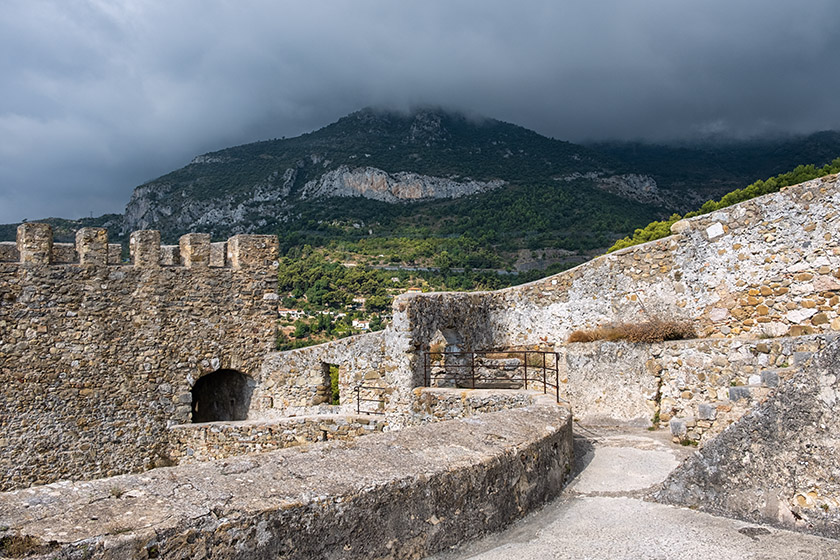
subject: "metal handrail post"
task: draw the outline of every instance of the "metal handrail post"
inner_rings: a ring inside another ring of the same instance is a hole
[[[547,394],[547,378],[545,352],[542,352],[542,371],[544,390],[544,394]]]
[[[527,361],[527,351],[523,351],[523,358],[524,378],[525,390],[529,389],[528,388]]]

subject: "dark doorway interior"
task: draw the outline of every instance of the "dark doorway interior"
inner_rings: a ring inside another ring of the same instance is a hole
[[[247,419],[254,382],[252,378],[236,370],[221,369],[201,377],[195,384],[192,390],[192,423],[219,421],[235,421]]]

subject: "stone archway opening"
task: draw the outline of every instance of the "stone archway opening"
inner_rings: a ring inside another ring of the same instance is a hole
[[[192,411],[191,418],[193,423],[198,423],[218,421],[237,421],[247,419],[252,394],[256,383],[251,377],[236,370],[228,369],[220,369],[198,379],[192,389]]]

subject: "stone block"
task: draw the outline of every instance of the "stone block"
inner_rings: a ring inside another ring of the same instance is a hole
[[[763,386],[770,387],[777,387],[779,383],[779,375],[777,370],[773,369],[770,369],[762,371],[761,376],[761,382]]]
[[[669,423],[670,430],[672,435],[677,437],[681,437],[685,435],[687,431],[687,427],[684,421],[680,419],[671,419]]]
[[[713,224],[706,228],[706,233],[708,240],[712,241],[724,235],[725,231],[724,226],[718,222]]]
[[[39,264],[49,264],[52,259],[53,233],[52,228],[49,224],[41,223],[23,223],[18,226],[16,238],[18,251],[20,256],[20,262],[24,263]]]
[[[71,243],[53,243],[51,262],[54,263],[70,264],[79,262],[75,244]]]
[[[184,235],[179,238],[179,246],[181,262],[186,268],[206,268],[210,266],[210,235],[202,233],[190,233]]]
[[[268,235],[235,235],[228,240],[228,260],[232,268],[237,269],[260,268],[271,268],[279,257],[279,242],[276,236]]]
[[[75,236],[76,246],[76,250],[79,256],[79,263],[83,265],[106,265],[108,261],[108,233],[106,229],[102,228],[86,227],[77,231]]]
[[[691,230],[692,226],[691,222],[688,220],[680,220],[671,225],[670,230],[672,234],[679,234]]]
[[[717,413],[717,408],[713,405],[702,403],[698,405],[698,420],[705,421],[715,421]]]
[[[151,268],[160,266],[160,232],[156,230],[140,230],[131,233],[129,245],[130,253],[134,266]]]
[[[750,399],[751,394],[749,387],[743,386],[738,386],[734,387],[729,387],[729,400],[736,401],[742,399]]]

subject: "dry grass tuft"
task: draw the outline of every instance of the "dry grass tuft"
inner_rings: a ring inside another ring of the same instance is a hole
[[[19,558],[24,557],[39,551],[42,549],[41,542],[35,537],[27,535],[13,535],[0,538],[0,557]]]
[[[571,333],[568,339],[568,343],[581,342],[592,342],[598,340],[614,341],[621,340],[637,343],[652,343],[670,340],[678,340],[696,338],[697,334],[691,322],[683,320],[669,320],[658,318],[639,323],[619,323],[607,325],[588,330],[577,330]]]
[[[592,342],[598,339],[598,330],[576,330],[571,333],[568,338],[567,342],[571,343],[584,342]]]

